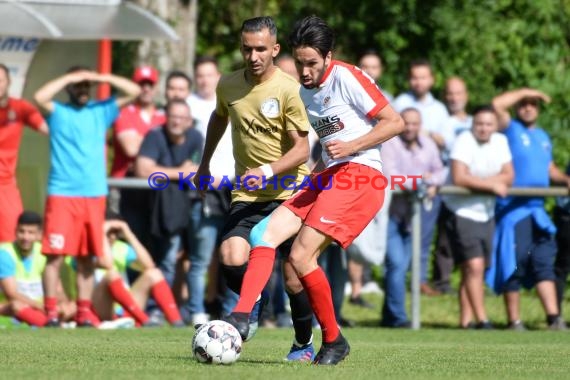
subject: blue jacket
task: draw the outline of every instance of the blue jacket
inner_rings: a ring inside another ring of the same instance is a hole
[[[488,286],[492,288],[496,294],[502,293],[504,285],[517,269],[517,261],[515,245],[515,227],[517,223],[531,215],[537,226],[551,234],[556,234],[556,228],[542,206],[535,206],[528,204],[516,208],[503,215],[500,219],[498,217],[494,236],[493,249],[491,257],[491,265],[487,270],[485,276],[485,281]],[[529,287],[533,284],[523,282],[524,287]]]

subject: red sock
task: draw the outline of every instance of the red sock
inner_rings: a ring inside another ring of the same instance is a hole
[[[334,341],[339,336],[339,331],[335,316],[335,313],[333,305],[330,285],[322,269],[320,267],[300,278],[300,279],[307,294],[316,318],[321,326],[323,342],[330,343]]]
[[[57,319],[58,317],[57,302],[57,298],[55,297],[46,297],[48,296],[44,297],[44,309],[46,313],[48,319]]]
[[[18,320],[26,323],[32,326],[36,326],[41,327],[45,326],[48,320],[47,315],[40,311],[31,307],[26,307],[21,309],[17,312],[15,316]]]
[[[121,278],[117,278],[109,283],[108,289],[112,297],[116,301],[127,311],[140,323],[143,324],[147,322],[149,318],[138,306],[130,293],[125,287]]]
[[[151,289],[152,295],[155,300],[163,312],[167,320],[171,323],[177,322],[182,320],[181,316],[171,290],[165,279],[155,284]]]
[[[77,309],[76,318],[75,318],[78,323],[82,323],[83,321],[88,320],[96,327],[100,324],[99,318],[92,308],[92,304],[90,300],[83,300],[79,299],[76,301]]]
[[[233,310],[235,312],[250,313],[258,297],[267,283],[272,273],[276,253],[274,248],[264,247],[254,247],[250,253],[248,266],[242,283],[239,300]]]

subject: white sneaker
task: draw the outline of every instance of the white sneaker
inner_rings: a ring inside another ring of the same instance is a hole
[[[98,329],[103,330],[123,329],[127,329],[134,328],[135,326],[135,322],[133,318],[127,317],[123,317],[114,320],[108,321],[104,321],[99,324]]]
[[[210,318],[209,314],[203,313],[196,313],[192,315],[192,325],[194,326],[200,324],[200,325],[209,322]]]

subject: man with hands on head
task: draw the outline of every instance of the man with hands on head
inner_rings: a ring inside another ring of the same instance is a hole
[[[78,291],[76,320],[79,326],[97,326],[100,320],[91,309],[91,296],[94,284],[93,277],[95,262],[91,256],[99,257],[98,264],[108,269],[112,263],[104,258],[103,245],[103,226],[107,194],[105,149],[107,128],[111,127],[119,113],[119,108],[135,99],[140,94],[140,87],[130,80],[110,74],[100,74],[79,66],[74,66],[65,74],[43,85],[34,95],[35,102],[49,114],[47,121],[49,126],[51,170],[49,174],[42,251],[48,258],[44,275],[44,306],[49,320],[47,326],[59,326],[56,294],[61,264],[67,254],[77,258],[77,285]],[[101,101],[91,101],[90,92],[93,83],[108,83],[125,94],[120,97],[113,96]],[[70,100],[66,103],[53,100],[57,93],[65,89]]]

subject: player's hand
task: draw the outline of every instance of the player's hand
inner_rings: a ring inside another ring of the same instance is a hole
[[[116,230],[124,232],[129,230],[130,229],[127,223],[124,221],[116,219],[111,219],[113,220],[109,220],[105,221],[104,226],[104,230],[105,234],[112,230]]]
[[[331,159],[338,159],[346,157],[351,155],[356,152],[351,142],[346,142],[339,140],[334,140],[326,143],[325,146],[325,150],[328,155]]]
[[[96,77],[97,78],[98,74],[95,72],[86,70],[83,70],[79,71],[68,74],[68,77],[69,83],[78,83],[88,81],[97,81]]]
[[[201,165],[199,165],[193,180],[194,185],[198,190],[199,195],[204,199],[208,185],[207,187],[207,179],[211,178],[211,173],[209,167]]]
[[[551,97],[545,93],[539,90],[533,89],[527,89],[527,92],[525,97],[537,98],[541,100],[546,103],[550,103],[551,101]]]
[[[501,182],[495,182],[492,187],[493,193],[502,198],[506,197],[508,192],[508,186],[505,184]]]
[[[264,174],[261,168],[257,167],[259,168],[247,169],[242,177],[244,181],[243,186],[247,191],[256,191],[262,187]]]

